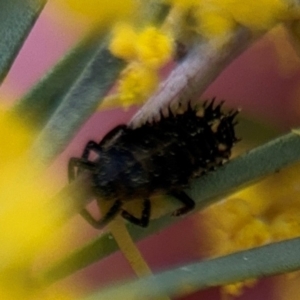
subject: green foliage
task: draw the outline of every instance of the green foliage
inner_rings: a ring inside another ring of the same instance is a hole
[[[18,0],[11,1],[1,0],[0,3],[0,55],[0,83],[4,79],[10,67],[22,46],[22,45],[38,17],[40,12],[46,3],[46,0],[34,0],[30,1]]]

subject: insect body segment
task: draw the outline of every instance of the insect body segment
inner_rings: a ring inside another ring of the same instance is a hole
[[[168,117],[162,116],[160,120],[155,122],[149,122],[135,129],[122,124],[112,130],[98,143],[91,141],[86,145],[81,158],[71,158],[69,164],[69,179],[73,180],[80,172],[85,171],[91,172],[95,196],[112,202],[112,206],[102,219],[96,220],[84,209],[81,214],[84,218],[95,227],[100,228],[104,226],[119,213],[130,222],[143,227],[147,226],[149,222],[151,211],[150,197],[157,193],[172,195],[182,203],[183,207],[174,212],[173,216],[179,216],[188,212],[194,208],[195,202],[182,190],[187,187],[191,179],[198,177],[224,163],[230,156],[232,147],[237,140],[234,129],[236,122],[234,121],[237,111],[226,113],[222,112],[222,103],[214,107],[213,101],[197,109],[190,106],[183,112],[172,113],[170,109]],[[143,199],[143,207],[140,219],[134,216],[122,208],[125,202],[137,198]],[[90,151],[97,153],[97,159],[90,160]]]

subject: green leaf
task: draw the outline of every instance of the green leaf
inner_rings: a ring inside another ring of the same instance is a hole
[[[259,278],[299,270],[300,266],[300,260],[299,256],[300,246],[300,238],[289,240],[268,245],[249,250],[243,251],[222,257],[183,266],[179,268],[169,270],[156,275],[143,278],[139,280],[131,281],[118,285],[114,285],[83,299],[85,300],[94,300],[99,299],[103,300],[114,299],[124,299],[128,300],[143,299],[154,299],[159,296],[166,295],[175,297],[182,296],[201,289],[238,282],[248,279]]]
[[[61,152],[70,141],[77,131],[96,109],[103,99],[104,96],[112,85],[121,71],[125,67],[125,62],[112,56],[108,49],[104,45],[97,50],[95,54],[86,66],[74,84],[64,97],[61,103],[55,111],[37,139],[33,148],[33,153],[39,153],[39,161],[44,165],[48,164],[53,158]]]
[[[250,185],[262,178],[278,171],[283,168],[300,160],[300,136],[294,133],[290,133],[273,140],[249,152],[234,159],[214,172],[208,174],[193,181],[190,188],[186,191],[196,203],[196,210],[199,210],[209,205],[242,188]],[[80,269],[85,267],[101,259],[118,250],[117,246],[111,235],[106,233],[97,238],[81,248],[76,250],[44,273],[44,276],[47,281],[54,281],[69,275]],[[170,212],[178,208],[178,204],[175,200],[172,206],[168,207],[167,214],[161,218],[152,220],[147,228],[143,228],[127,223],[127,227],[133,239],[137,241],[150,235],[178,221],[178,219],[169,215]]]
[[[45,0],[0,0],[0,82],[2,82],[19,51],[23,43],[34,24],[40,13],[47,1]]]
[[[29,92],[14,105],[12,111],[23,118],[25,122],[30,122],[35,127],[41,129],[48,121],[65,96],[84,70],[87,65],[93,58],[96,52],[103,43],[103,32],[98,28],[81,41],[46,74]]]

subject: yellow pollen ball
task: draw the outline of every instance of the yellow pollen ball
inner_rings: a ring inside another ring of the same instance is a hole
[[[231,7],[231,11],[235,19],[242,24],[252,29],[257,30],[267,29],[273,26],[277,21],[282,19],[286,13],[287,7],[285,3],[279,0],[261,0],[259,1],[254,1],[250,2],[247,6],[245,5],[241,5],[241,1],[236,1],[236,4]]]
[[[121,101],[123,106],[127,107],[134,104],[139,104],[143,102],[153,91],[157,87],[158,83],[158,78],[156,72],[155,72],[140,65],[136,65],[126,70],[124,76],[120,82],[119,89],[119,97]]]
[[[222,35],[226,34],[233,30],[236,25],[236,23],[230,15],[224,15],[219,12],[208,11],[204,10],[199,10],[196,14],[196,19],[198,22],[198,28],[196,28],[196,31],[208,38],[213,36]]]
[[[113,34],[113,37],[109,46],[109,50],[117,57],[122,58],[126,60],[130,60],[135,58],[136,54],[135,43],[137,38],[137,34],[136,33],[132,27],[126,24],[120,24],[115,27]]]
[[[281,0],[269,0],[251,1],[229,0],[211,0],[208,2],[217,7],[232,16],[235,21],[253,30],[262,30],[267,29],[275,25],[278,21],[282,20],[286,17],[288,9],[288,5]]]
[[[240,229],[235,235],[233,239],[234,239],[233,251],[236,251],[238,249],[248,249],[257,246],[263,245],[270,241],[271,239],[271,235],[270,231],[269,226],[262,221],[258,219],[253,219],[253,220]]]
[[[73,13],[72,15],[80,19],[86,19],[91,23],[98,26],[106,26],[112,24],[117,21],[123,20],[127,20],[128,18],[132,18],[133,14],[138,6],[137,1],[131,0],[113,0],[107,1],[91,0],[87,1],[77,0],[53,0],[56,6],[61,7],[62,13],[67,12]],[[70,22],[73,20],[69,20]]]
[[[215,222],[218,222],[218,225],[216,224],[218,228],[221,228],[225,231],[231,234],[235,232],[239,229],[246,224],[251,221],[252,217],[250,207],[246,202],[241,199],[235,198],[231,198],[233,199],[229,199],[220,205],[216,205],[211,207],[209,211],[210,214],[214,213],[216,218]]]
[[[296,210],[294,211],[290,211],[284,212],[278,216],[271,222],[270,229],[274,240],[281,240],[296,237],[300,235],[300,227],[299,214]]]
[[[140,62],[147,67],[155,69],[159,68],[169,60],[170,60],[173,52],[173,42],[172,38],[162,32],[162,31],[152,26],[147,28],[142,32],[141,32],[137,39],[136,46],[137,56]]]

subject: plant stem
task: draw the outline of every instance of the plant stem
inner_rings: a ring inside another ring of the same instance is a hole
[[[140,110],[136,114],[130,122],[130,126],[137,127],[147,121],[159,117],[160,111],[170,106],[176,108],[180,103],[184,105],[185,103],[198,98],[213,81],[224,69],[230,63],[240,54],[255,40],[250,31],[245,28],[237,28],[228,38],[214,41],[203,40],[199,41],[193,45],[184,59],[178,63],[178,64],[168,77],[160,86],[158,90],[154,93]]]

